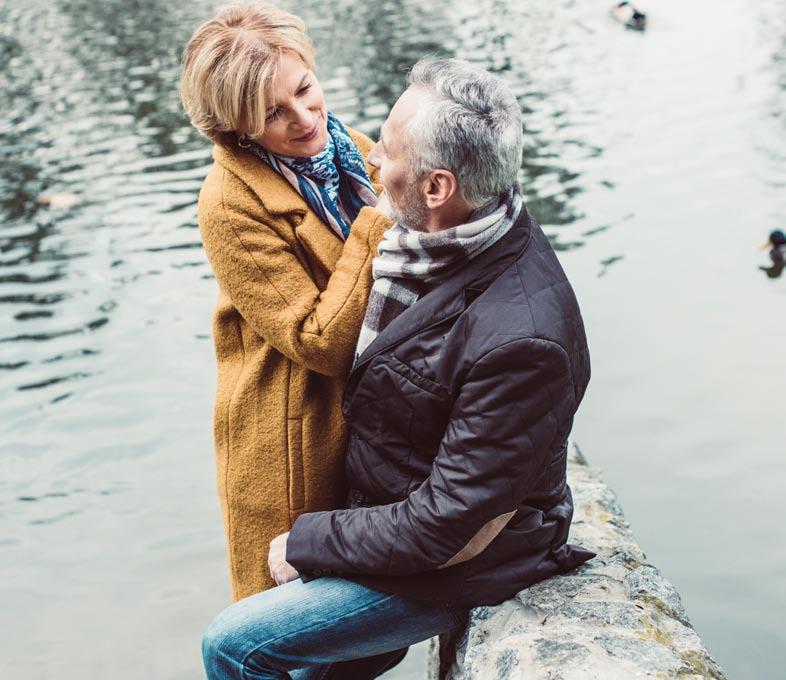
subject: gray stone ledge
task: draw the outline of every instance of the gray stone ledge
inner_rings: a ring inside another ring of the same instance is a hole
[[[498,606],[473,608],[467,628],[452,641],[457,650],[451,667],[438,674],[438,639],[432,641],[429,659],[428,680],[629,680],[633,678],[677,678],[681,680],[727,680],[690,624],[676,589],[646,557],[637,543],[615,495],[575,446],[567,470],[576,510],[569,540],[595,551],[598,556],[569,574],[542,581]]]

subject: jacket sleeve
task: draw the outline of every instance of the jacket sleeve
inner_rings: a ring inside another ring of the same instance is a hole
[[[403,501],[381,506],[303,514],[293,524],[287,543],[287,561],[299,571],[381,575],[405,575],[451,566],[473,558],[495,538],[538,482],[556,437],[567,436],[577,404],[567,355],[560,345],[539,339],[516,339],[499,346],[474,363],[455,401],[449,421],[428,478]]]
[[[200,230],[204,247],[219,286],[253,330],[289,359],[313,371],[328,375],[339,375],[349,371],[372,282],[371,263],[384,232],[392,223],[385,215],[368,207],[362,209],[352,226],[335,269],[324,290],[320,291],[288,242],[275,231],[273,219],[256,210],[251,214],[241,205],[254,205],[255,199],[245,187],[226,170],[223,177],[212,185],[210,192],[200,196]],[[226,196],[239,196],[246,200],[231,202]],[[225,190],[225,182],[232,182],[232,192]]]

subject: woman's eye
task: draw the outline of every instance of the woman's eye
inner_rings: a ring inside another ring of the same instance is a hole
[[[266,122],[270,122],[272,121],[280,115],[280,108],[277,108],[272,111],[266,116]]]
[[[298,90],[298,95],[301,95],[306,93],[310,89],[312,85],[310,83],[306,85],[305,85]]]

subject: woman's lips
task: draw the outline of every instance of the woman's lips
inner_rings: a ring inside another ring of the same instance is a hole
[[[316,124],[307,134],[301,137],[295,138],[291,141],[296,142],[305,142],[310,141],[316,137],[318,133],[318,124]]]

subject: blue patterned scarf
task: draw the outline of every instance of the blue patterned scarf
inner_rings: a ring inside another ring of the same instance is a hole
[[[290,183],[306,201],[310,208],[315,211],[322,221],[333,229],[343,241],[348,236],[351,224],[363,206],[376,206],[377,197],[367,172],[362,156],[345,127],[332,112],[328,112],[328,141],[324,150],[314,157],[290,157],[273,154],[257,144],[251,143],[249,150],[267,163]]]

